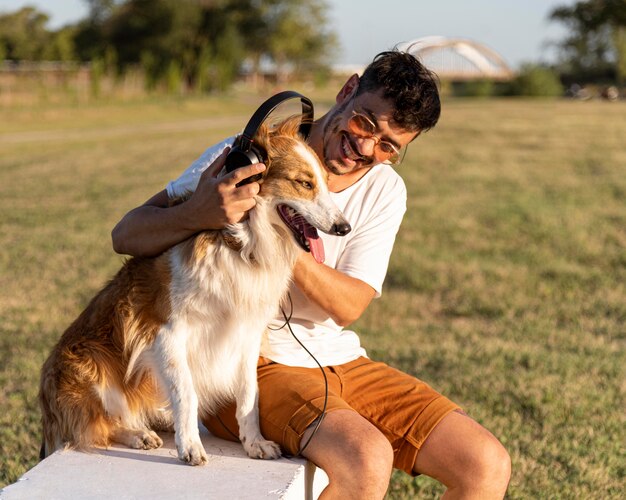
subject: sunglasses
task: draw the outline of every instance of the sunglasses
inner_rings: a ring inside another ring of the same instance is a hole
[[[399,164],[403,158],[407,148],[400,148],[389,142],[381,139],[375,135],[377,131],[377,126],[366,116],[352,109],[352,115],[348,120],[347,125],[351,133],[361,138],[371,139],[375,141],[374,150],[374,157],[378,162],[391,165]]]

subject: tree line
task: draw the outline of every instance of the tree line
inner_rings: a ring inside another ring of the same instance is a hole
[[[560,50],[559,59],[556,69],[564,82],[576,82],[580,83],[599,82],[605,83],[614,82],[622,85],[626,84],[626,0],[584,0],[552,9],[549,20],[561,23],[567,27],[569,33],[558,45]]]
[[[25,7],[18,11],[0,16],[0,60],[21,61],[89,61],[100,71],[122,75],[130,69],[139,67],[144,71],[149,87],[169,78],[178,78],[188,86],[202,91],[228,87],[245,64],[251,73],[259,72],[264,64],[271,64],[279,79],[290,73],[324,71],[329,65],[329,56],[338,44],[327,17],[327,6],[324,0],[83,0],[89,5],[87,18],[57,30],[47,30],[48,16],[32,7]]]
[[[0,15],[0,61],[67,61],[92,62],[92,75],[105,74],[122,76],[132,69],[141,68],[149,89],[162,82],[182,82],[186,87],[202,91],[227,88],[243,69],[254,75],[269,63],[280,82],[289,74],[327,74],[338,39],[330,26],[326,0],[83,0],[88,6],[88,16],[76,23],[54,31],[47,28],[48,16],[32,7],[25,7],[16,12]],[[533,81],[546,80],[550,71],[564,84],[580,83],[625,84],[626,80],[626,0],[581,0],[569,5],[558,6],[549,13],[549,20],[567,26],[567,35],[559,43],[558,62],[549,68],[535,66],[531,75]],[[552,92],[560,93],[558,83]],[[522,76],[529,72],[522,67]]]

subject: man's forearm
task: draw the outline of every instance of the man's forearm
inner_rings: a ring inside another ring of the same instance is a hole
[[[259,184],[255,181],[239,187],[236,185],[248,177],[263,172],[266,167],[262,164],[254,164],[240,168],[217,180],[217,174],[223,166],[228,148],[201,175],[196,189],[188,200],[181,204],[170,207],[167,191],[163,189],[142,205],[126,214],[112,231],[112,241],[114,250],[119,253],[137,256],[155,256],[203,230],[221,229],[232,223],[239,222],[256,203],[255,198],[259,191]]]
[[[357,320],[365,310],[375,295],[375,290],[366,283],[322,264],[318,264],[310,254],[304,253],[299,257],[294,269],[294,281],[307,297],[323,309],[339,325],[346,326]]]
[[[181,205],[169,208],[150,205],[143,205],[128,213],[115,227],[112,232],[112,241],[114,250],[118,253],[146,257],[156,256],[173,246],[188,238],[198,231],[185,226],[184,209]]]

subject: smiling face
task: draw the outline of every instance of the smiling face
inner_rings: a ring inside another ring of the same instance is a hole
[[[305,250],[311,252],[316,261],[323,262],[324,258],[323,244],[317,232],[318,229],[329,234],[342,236],[350,232],[350,226],[331,198],[327,186],[327,174],[314,151],[297,135],[299,119],[292,119],[284,122],[269,133],[263,128],[254,140],[267,151],[266,169],[261,186],[261,196],[271,199],[283,224],[290,229],[297,243]]]
[[[317,152],[321,154],[325,166],[330,174],[338,176],[349,174],[364,169],[368,169],[381,162],[380,154],[376,154],[375,147],[382,141],[386,142],[400,150],[411,142],[418,134],[412,131],[407,131],[401,128],[392,120],[393,110],[392,104],[381,96],[381,92],[377,93],[365,92],[356,96],[356,90],[358,86],[358,77],[355,76],[348,81],[337,97],[337,104],[324,119],[322,136],[318,138]],[[355,114],[364,115],[375,127],[374,137],[355,134],[350,125],[350,120]]]

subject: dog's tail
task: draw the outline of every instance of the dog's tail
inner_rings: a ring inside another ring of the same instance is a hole
[[[108,445],[111,432],[114,423],[107,418],[102,403],[98,397],[92,394],[91,384],[77,377],[75,373],[67,373],[56,366],[54,352],[43,367],[41,376],[39,398],[42,416],[43,442],[40,457],[45,458],[59,449],[76,449],[87,452],[94,445]]]
[[[40,383],[39,398],[43,436],[39,457],[42,460],[63,446],[62,433],[62,415],[59,407],[57,398],[58,390],[56,376],[52,364],[52,357],[54,354],[46,361],[42,369]]]
[[[79,347],[75,345],[71,348],[56,348],[43,366],[40,381],[39,399],[43,434],[43,444],[39,457],[44,458],[60,449],[73,449],[87,451],[94,446],[109,446],[113,430],[117,428],[119,422],[107,415],[101,398],[93,388],[106,385],[106,363],[104,359],[112,355],[106,351],[81,352]],[[115,379],[120,380],[123,374],[117,373]]]

